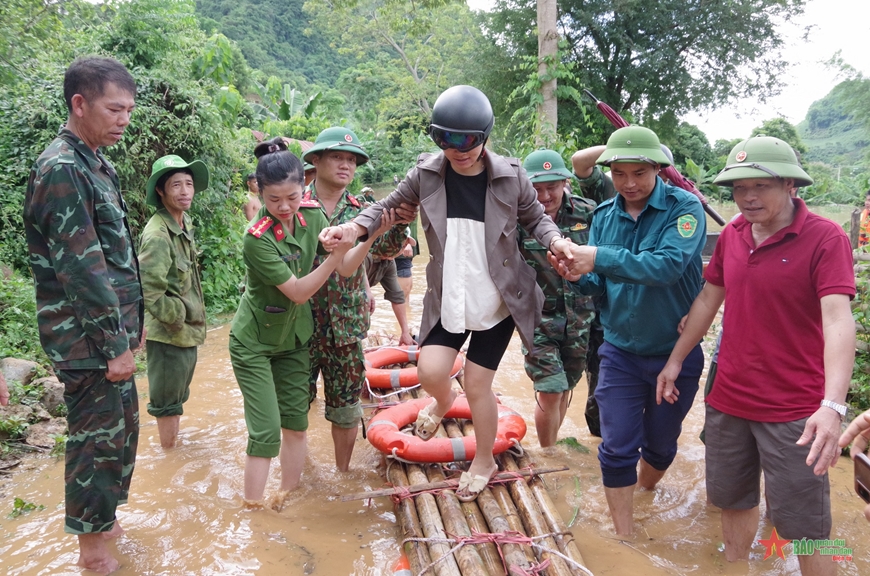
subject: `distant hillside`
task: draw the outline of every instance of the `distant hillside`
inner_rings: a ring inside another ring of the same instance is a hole
[[[292,83],[301,76],[308,82],[331,87],[342,71],[351,64],[346,57],[339,55],[317,31],[307,36],[305,31],[311,26],[303,8],[304,0],[196,0],[196,12],[202,28],[207,32],[218,31],[236,42],[251,67]]]
[[[870,132],[863,124],[852,117],[843,102],[842,92],[849,80],[834,87],[830,93],[820,100],[815,101],[810,107],[805,120],[797,124],[797,130],[809,150],[803,160],[810,162],[821,162],[832,165],[837,164],[859,164],[863,159],[870,141]]]

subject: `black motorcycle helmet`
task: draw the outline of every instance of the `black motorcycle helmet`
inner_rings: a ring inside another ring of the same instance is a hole
[[[465,85],[458,85],[445,90],[438,98],[433,106],[432,117],[428,132],[433,141],[442,149],[454,148],[462,152],[470,150],[485,143],[494,125],[494,117],[491,105],[485,94],[476,88]]]

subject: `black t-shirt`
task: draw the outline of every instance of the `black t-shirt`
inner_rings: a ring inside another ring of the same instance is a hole
[[[476,176],[466,176],[456,173],[448,163],[445,179],[447,206],[447,218],[460,218],[484,222],[487,182],[487,173],[486,169]]]

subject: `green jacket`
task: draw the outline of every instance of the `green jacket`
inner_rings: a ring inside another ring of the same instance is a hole
[[[120,193],[118,177],[112,166],[99,151],[95,153],[76,135],[64,128],[37,160],[32,169],[25,196],[23,218],[36,294],[37,318],[41,344],[56,368],[64,369],[99,369],[108,367],[106,360],[117,357],[140,344],[143,310],[138,264],[126,215],[127,207]]]
[[[333,272],[326,283],[321,287],[312,299],[312,308],[315,324],[315,338],[332,346],[344,346],[358,341],[366,336],[369,324],[369,316],[364,283],[365,267],[361,265],[356,272],[347,278],[340,276],[337,272]],[[405,240],[407,225],[396,225],[375,241],[370,251],[373,257],[392,257],[401,250]],[[362,211],[363,207],[354,195],[346,193],[338,202],[329,220],[329,225],[333,226],[351,221]],[[316,181],[311,183],[304,199],[318,201],[315,187]],[[320,263],[320,259],[316,259],[315,266]]]
[[[290,235],[263,206],[249,227],[243,241],[243,255],[247,273],[246,289],[232,323],[231,333],[247,348],[256,354],[267,354],[296,349],[308,343],[315,329],[309,301],[297,305],[276,288],[294,276],[300,278],[311,272],[316,254],[326,254],[318,240],[318,233],[328,225],[324,212],[318,207],[301,207],[295,216],[294,233]]]
[[[206,317],[192,223],[187,213],[183,215],[184,229],[180,227],[176,221],[164,208],[160,208],[149,220],[141,235],[139,259],[145,307],[146,339],[182,347],[198,346],[206,340]]]

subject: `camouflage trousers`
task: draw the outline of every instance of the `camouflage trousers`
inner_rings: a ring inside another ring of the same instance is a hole
[[[544,316],[534,333],[534,350],[530,352],[524,348],[525,361],[524,365],[526,373],[533,380],[535,392],[552,393],[559,393],[572,390],[580,380],[586,367],[586,360],[589,329],[593,317],[591,313],[576,315],[572,313],[571,318],[561,314],[550,316]]]
[[[325,418],[339,427],[348,429],[357,426],[363,414],[360,398],[365,378],[365,369],[362,345],[360,341],[342,346],[331,346],[324,340],[311,341],[310,346],[311,369],[309,382],[310,402],[315,399],[317,391],[316,387],[318,375],[322,374],[324,383],[325,409]]]
[[[65,386],[64,398],[68,411],[69,438],[66,444],[65,489],[66,514],[65,533],[84,534],[109,531],[114,525],[117,505],[126,503],[133,471],[138,443],[139,427],[138,398],[134,378],[112,383],[106,379],[104,370],[57,370],[57,377]]]

